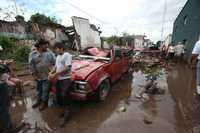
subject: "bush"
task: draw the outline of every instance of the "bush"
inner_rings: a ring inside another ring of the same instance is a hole
[[[16,52],[14,54],[14,58],[17,62],[21,62],[25,63],[28,62],[29,52],[30,54],[31,50],[29,46],[19,46],[21,47],[17,48]]]
[[[30,22],[35,23],[46,25],[47,24],[58,24],[58,20],[54,17],[56,16],[53,17],[50,17],[43,14],[37,13],[35,14],[33,14],[30,19]]]
[[[0,52],[0,59],[12,58],[12,56],[15,50],[16,46],[16,45],[13,40],[12,40],[9,38],[5,36],[0,35],[0,45],[2,46],[3,50],[4,51]]]

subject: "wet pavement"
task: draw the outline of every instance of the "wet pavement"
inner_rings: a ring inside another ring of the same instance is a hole
[[[82,103],[76,102],[73,105],[72,117],[65,127],[66,128],[59,128],[59,114],[64,110],[56,108],[49,108],[41,113],[36,109],[31,108],[35,93],[35,91],[28,88],[25,91],[27,92],[25,98],[17,100],[13,103],[11,110],[14,123],[17,124],[23,121],[28,125],[22,132],[26,133],[39,132],[66,133],[64,132],[77,133],[108,133],[112,132],[119,133],[161,133],[189,133],[187,132],[195,133],[200,131],[198,126],[200,118],[200,115],[197,109],[200,107],[198,102],[200,99],[195,94],[195,78],[194,71],[190,70],[184,65],[174,65],[160,70],[162,74],[158,80],[158,87],[163,89],[165,93],[160,95],[159,94],[153,95],[145,93],[138,97],[138,95],[144,87],[146,83],[144,74],[140,69],[125,76],[112,87],[112,90],[107,100],[102,103],[97,103],[90,101]],[[30,79],[30,77],[24,79],[26,80]]]

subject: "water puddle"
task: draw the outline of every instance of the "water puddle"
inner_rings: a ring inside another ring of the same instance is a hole
[[[32,106],[33,102],[31,97],[25,97],[20,99],[12,101],[11,107],[13,112],[17,112],[18,113],[14,113],[14,119],[21,119],[21,121],[17,121],[17,127],[18,125],[22,126],[19,132],[20,133],[52,133],[54,132],[44,120],[41,112],[37,109],[33,109]],[[21,116],[18,115],[20,114]]]

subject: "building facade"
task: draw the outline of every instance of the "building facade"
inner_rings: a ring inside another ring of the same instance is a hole
[[[198,41],[200,38],[200,0],[188,0],[180,13],[176,19],[174,23],[174,26],[172,40],[175,44],[178,44],[178,42],[182,42],[185,46],[186,50],[186,54],[189,55],[190,55],[196,41]]]

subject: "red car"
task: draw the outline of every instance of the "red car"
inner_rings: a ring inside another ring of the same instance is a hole
[[[78,100],[87,100],[89,97],[94,96],[96,100],[100,101],[104,101],[108,95],[111,88],[111,84],[117,80],[125,73],[129,70],[132,58],[131,55],[131,50],[120,49],[118,48],[114,48],[111,50],[103,50],[96,48],[91,48],[89,49],[88,49],[82,54],[77,57],[73,60],[72,69],[71,79],[73,80],[73,86],[72,84],[73,89],[71,92],[72,98]]]

